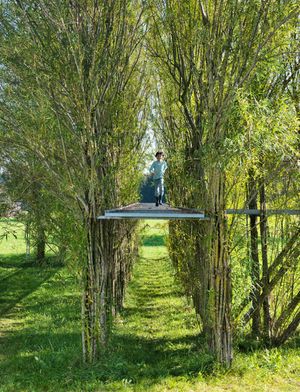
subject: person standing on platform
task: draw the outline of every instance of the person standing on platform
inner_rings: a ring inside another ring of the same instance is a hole
[[[156,202],[155,205],[157,206],[162,205],[162,200],[164,192],[164,174],[167,168],[167,164],[164,160],[164,155],[162,151],[158,151],[155,156],[157,160],[153,162],[149,170],[151,176],[152,175],[153,176],[155,188],[155,198]]]

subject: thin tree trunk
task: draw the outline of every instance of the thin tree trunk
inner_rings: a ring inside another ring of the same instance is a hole
[[[224,200],[225,186],[223,173],[215,173],[214,195],[215,217],[213,224],[212,261],[213,274],[212,277],[212,285],[214,293],[215,313],[214,326],[212,340],[212,345],[219,361],[228,366],[231,364],[233,355],[232,350],[231,312],[231,277],[229,265],[229,259],[227,239],[227,225],[225,217],[225,209]]]
[[[275,341],[278,334],[278,332],[288,319],[296,308],[300,302],[300,291],[299,291],[296,296],[294,296],[292,300],[290,302],[283,310],[280,316],[275,323],[273,329],[273,336],[275,336]]]
[[[300,323],[300,312],[298,312],[293,319],[286,329],[283,332],[280,336],[275,339],[274,340],[273,344],[277,346],[279,346],[283,344],[297,329]]]
[[[272,279],[267,286],[263,286],[263,291],[260,295],[259,300],[259,306],[262,306],[264,299],[269,296],[269,295],[272,291],[281,278],[285,275],[285,273],[289,270],[290,264],[285,264],[278,270],[276,274]],[[243,324],[246,325],[249,321],[252,315],[253,311],[253,309],[251,309],[245,314]],[[289,256],[293,257],[293,253]],[[298,252],[297,255],[298,257]]]
[[[260,185],[260,208],[261,212],[260,219],[261,248],[262,258],[262,268],[263,276],[262,274],[263,287],[268,287],[270,282],[268,264],[268,252],[267,248],[268,232],[268,228],[266,210],[266,204],[265,187],[264,180],[261,180]],[[270,307],[270,303],[269,295],[266,295],[263,301],[263,332],[266,339],[270,339],[271,335],[271,324]]]
[[[251,294],[252,302],[252,306],[254,310],[252,317],[252,333],[254,337],[260,336],[260,308],[258,305],[258,301],[260,293],[260,270],[258,248],[258,241],[257,218],[255,215],[250,215],[250,243],[251,265],[251,270],[252,290]],[[257,193],[256,184],[254,176],[253,169],[249,170],[248,192],[249,208],[252,209],[257,209]]]
[[[38,228],[38,230],[36,248],[36,258],[37,262],[41,264],[45,260],[45,256],[46,240],[45,231],[43,227],[42,226]]]
[[[273,262],[269,268],[269,276],[272,276],[279,265],[283,263],[284,259],[292,257],[298,257],[299,253],[298,249],[295,245],[297,246],[300,229],[298,227],[297,229],[281,251],[276,257]],[[249,303],[251,299],[251,296],[247,296],[237,311],[236,315],[240,315],[243,310]],[[274,281],[276,284],[280,277],[284,275],[286,268],[282,267],[279,271],[278,270],[269,285]],[[263,286],[263,282],[261,279],[258,284],[259,288]],[[252,308],[247,314],[252,316],[254,309]],[[245,323],[249,321],[249,318],[245,319]],[[274,286],[270,288],[271,291]],[[262,295],[259,296],[262,298]]]
[[[29,257],[30,255],[30,226],[28,222],[26,222],[25,229],[25,234],[26,250],[26,257]]]
[[[209,247],[210,240],[208,234],[211,231],[210,222],[193,222],[197,231],[196,240],[196,267],[198,270],[198,274],[199,278],[197,281],[197,286],[192,288],[194,290],[193,295],[193,300],[196,312],[200,317],[202,322],[203,332],[206,336],[210,336],[212,327],[211,323],[209,305],[209,297],[210,275],[210,270]]]

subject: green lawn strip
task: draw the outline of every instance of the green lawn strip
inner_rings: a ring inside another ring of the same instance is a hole
[[[152,245],[160,235],[166,236],[166,223],[160,228],[160,222],[148,221],[149,238],[146,231],[142,237],[141,257],[134,267],[133,276],[127,291],[124,310],[115,322],[109,351],[95,365],[83,365],[81,359],[80,288],[77,281],[67,268],[30,266],[19,256],[15,259],[9,255],[11,264],[15,266],[17,274],[5,279],[5,293],[0,294],[9,301],[19,294],[18,301],[2,314],[0,334],[0,392],[21,391],[148,391],[152,392],[177,391],[295,391],[300,388],[298,348],[294,346],[277,349],[256,351],[248,353],[236,353],[232,369],[226,371],[213,364],[204,341],[198,337],[198,328],[194,312],[183,295],[180,286],[174,278],[174,271],[167,257],[166,247]]]
[[[25,234],[24,229],[24,224],[14,219],[5,219],[3,217],[0,221],[0,255],[12,254],[14,255],[18,254],[22,254],[26,252],[26,246],[24,238]]]
[[[128,379],[134,382],[146,381],[150,385],[169,375],[192,374],[200,369],[204,359],[197,352],[197,339],[198,332],[194,312],[184,299],[180,290],[174,281],[168,260],[164,259],[166,255],[164,248],[155,247],[156,252],[146,253],[151,257],[161,255],[163,260],[159,261],[143,258],[136,266],[132,283],[129,288],[125,308],[115,329],[114,338],[119,344],[125,365],[122,369],[124,379]],[[206,364],[204,360],[205,366],[211,362],[209,357]],[[124,339],[128,340],[128,344],[124,345]],[[144,247],[141,255],[145,254]]]
[[[0,371],[2,375],[0,391],[25,391],[62,390],[61,383],[65,380],[66,376],[75,363],[81,363],[80,347],[81,343],[80,328],[80,295],[76,281],[70,277],[70,273],[65,269],[47,269],[32,268],[31,280],[26,274],[27,281],[21,281],[27,288],[31,287],[32,291],[21,299],[15,306],[3,315],[0,320],[1,329],[0,342]],[[41,275],[44,279],[40,283]]]

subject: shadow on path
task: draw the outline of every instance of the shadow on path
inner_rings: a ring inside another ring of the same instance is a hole
[[[129,286],[128,295],[125,308],[122,313],[120,322],[116,327],[113,335],[110,354],[101,363],[102,380],[128,380],[133,383],[138,383],[146,380],[148,385],[153,384],[169,376],[196,377],[200,372],[209,374],[213,365],[213,358],[207,351],[205,341],[199,334],[194,312],[188,305],[180,289],[175,282],[170,261],[163,257],[160,261],[143,258],[135,265],[134,277]]]
[[[0,255],[0,266],[1,270],[0,277],[0,316],[3,316],[10,311],[21,301],[37,289],[46,281],[57,272],[60,267],[59,265],[53,266],[49,265],[43,266],[37,266],[35,262],[31,260],[26,260],[25,255],[16,255],[6,256]],[[12,269],[14,271],[3,273],[3,269],[8,270]]]

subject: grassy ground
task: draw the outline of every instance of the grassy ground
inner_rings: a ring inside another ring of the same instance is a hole
[[[174,279],[174,272],[168,260],[164,240],[166,229],[161,222],[149,221],[142,238],[141,257],[133,272],[133,278],[128,289],[125,308],[116,321],[111,342],[111,350],[96,365],[86,366],[81,363],[80,306],[80,290],[75,279],[67,268],[53,264],[43,267],[36,267],[33,260],[25,259],[22,237],[22,227],[19,227],[18,238],[10,237],[0,243],[0,391],[104,391],[149,391],[153,392],[172,391],[296,391],[300,389],[298,349],[292,347],[270,350],[259,350],[246,354],[236,352],[233,367],[227,372],[214,365],[204,343],[198,335],[198,327],[193,311],[180,290],[180,286]]]

